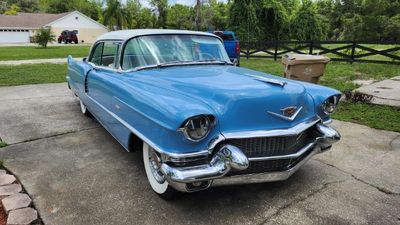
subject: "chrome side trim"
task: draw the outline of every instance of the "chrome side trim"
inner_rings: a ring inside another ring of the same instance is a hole
[[[293,154],[276,156],[258,157],[249,158],[249,161],[261,161],[272,160],[285,159],[296,158],[300,156],[306,152],[311,148],[316,145],[317,141],[318,140],[315,140],[299,150],[299,151]]]
[[[151,147],[161,154],[167,155],[168,157],[177,158],[187,158],[191,157],[208,156],[209,153],[208,150],[203,150],[198,152],[190,153],[178,153],[180,154],[174,153],[170,153],[165,151],[137,130],[121,118],[106,108],[94,99],[88,95],[86,94],[87,97],[101,108],[111,116],[123,125],[133,133],[145,142]]]
[[[263,137],[284,136],[288,136],[297,135],[307,129],[314,125],[320,121],[320,118],[314,118],[310,120],[300,123],[293,127],[288,129],[263,130],[252,131],[238,132],[223,133],[223,136],[227,139],[237,139],[248,138]]]

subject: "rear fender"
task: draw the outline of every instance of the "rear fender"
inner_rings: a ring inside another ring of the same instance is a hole
[[[86,91],[85,84],[87,80],[87,75],[93,68],[94,67],[85,61],[81,61],[75,60],[69,55],[67,59],[67,63],[68,69],[66,78],[71,88],[78,96],[82,96]]]

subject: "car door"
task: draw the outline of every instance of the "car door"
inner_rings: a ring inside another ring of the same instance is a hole
[[[121,84],[121,75],[116,68],[117,68],[118,57],[120,49],[121,43],[120,41],[105,41],[99,43],[96,45],[92,55],[89,60],[89,63],[93,65],[93,69],[87,74],[85,81],[85,90],[92,107],[88,107],[92,113],[107,130],[127,149],[128,145],[129,131],[122,125],[120,120],[113,112],[114,105],[113,104],[113,97],[118,90]]]

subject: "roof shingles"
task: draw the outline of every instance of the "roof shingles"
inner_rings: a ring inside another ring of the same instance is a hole
[[[40,13],[19,13],[16,15],[1,15],[0,13],[0,28],[39,28],[44,26],[52,22],[69,14],[71,12],[67,12],[67,13],[56,14]]]

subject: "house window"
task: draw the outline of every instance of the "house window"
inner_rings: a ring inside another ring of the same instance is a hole
[[[75,17],[76,20],[78,20],[78,17]]]

